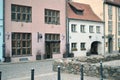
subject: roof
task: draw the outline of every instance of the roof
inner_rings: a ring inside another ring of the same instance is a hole
[[[105,3],[113,5],[120,7],[120,0],[105,0]]]
[[[70,2],[69,4],[68,2],[67,11],[67,16],[68,18],[77,19],[84,20],[93,21],[102,22],[100,18],[93,12],[91,8],[88,4],[78,3],[74,2]],[[82,13],[83,14],[76,13],[77,11]]]

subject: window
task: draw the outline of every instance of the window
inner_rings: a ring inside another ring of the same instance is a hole
[[[81,50],[86,50],[85,45],[85,43],[82,43],[80,44]]]
[[[12,54],[13,56],[18,55],[30,55],[31,53],[32,46],[31,39],[31,33],[12,33]]]
[[[99,33],[100,33],[100,26],[96,26],[96,32]]]
[[[56,53],[60,52],[60,43],[52,43],[52,52]]]
[[[50,24],[56,24],[56,25],[60,24],[60,11],[56,10],[45,9],[45,23]]]
[[[77,51],[77,43],[71,43],[71,51]]]
[[[108,31],[110,35],[112,32],[112,21],[108,21]]]
[[[85,33],[85,25],[80,25],[80,31],[83,33]]]
[[[60,34],[45,34],[45,40],[47,44],[48,42],[51,48],[51,51],[54,53],[59,53],[60,51]]]
[[[112,6],[110,5],[108,5],[108,19],[111,20],[112,20]]]
[[[71,24],[71,30],[72,32],[76,32],[76,24]]]
[[[12,4],[11,7],[11,19],[12,21],[25,22],[31,22],[32,20],[31,16],[32,14],[32,8],[27,6],[23,6],[17,5]]]
[[[118,46],[120,49],[120,38],[118,38]]]
[[[92,33],[93,33],[93,26],[89,26],[89,32]]]
[[[118,8],[118,21],[120,21],[120,8]]]
[[[45,34],[45,40],[48,41],[60,41],[60,34]]]
[[[72,10],[78,15],[83,15],[84,11],[84,9],[78,9],[73,6],[74,5],[69,4]]]
[[[118,22],[118,34],[120,37],[120,22]]]

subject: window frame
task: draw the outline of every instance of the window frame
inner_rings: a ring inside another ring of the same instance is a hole
[[[83,43],[80,43],[80,46],[81,50],[86,50],[85,46],[85,42],[81,42]]]
[[[71,32],[77,32],[76,29],[77,24],[71,24]]]
[[[32,7],[28,6],[17,5],[15,4],[11,4],[11,21],[24,22],[32,22]]]
[[[48,24],[52,24],[59,25],[60,23],[60,11],[58,10],[46,9],[44,9],[44,18],[45,16],[44,20],[45,18],[45,23]]]
[[[112,20],[113,11],[112,8],[114,8],[110,5],[108,5],[108,19],[111,20]]]
[[[85,25],[80,25],[80,32],[85,33]]]
[[[118,38],[118,46],[120,49],[120,38]]]
[[[112,28],[113,24],[112,21],[108,21],[108,33],[111,34],[113,30],[113,26]]]
[[[118,34],[120,37],[120,22],[118,22]]]
[[[46,33],[45,36],[45,41],[50,43],[51,45],[51,49],[54,54],[60,53],[60,34],[52,34]]]
[[[75,43],[71,43],[71,51],[77,51],[77,43],[73,42]]]
[[[12,40],[11,44],[12,42],[11,48],[12,46],[12,56],[25,56],[32,55],[32,37],[31,33],[23,33],[13,32],[12,34],[12,38],[11,42]],[[25,49],[25,53],[24,51]]]
[[[101,33],[100,29],[101,27],[100,26],[96,26],[96,33]]]
[[[118,21],[120,21],[120,8],[118,8]]]
[[[92,25],[89,26],[89,31],[90,33],[94,33],[94,26]]]

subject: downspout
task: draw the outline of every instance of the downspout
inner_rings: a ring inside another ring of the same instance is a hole
[[[3,58],[5,58],[5,0],[3,0]]]
[[[105,23],[106,25],[105,20],[105,2],[103,2],[103,15],[104,27],[104,55],[105,53],[105,48],[106,44],[105,41],[106,37],[105,34],[106,30],[105,32]]]
[[[66,59],[69,55],[69,24],[68,19],[67,8],[68,0],[66,0]]]

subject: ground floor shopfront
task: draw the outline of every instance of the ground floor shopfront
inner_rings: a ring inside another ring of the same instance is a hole
[[[42,59],[57,58],[62,58],[63,56],[64,51],[65,53],[65,44],[66,38],[65,40],[65,35],[58,33],[33,33],[27,32],[29,33],[21,32],[11,32],[13,33],[9,33],[9,38],[7,35],[6,40],[6,57],[10,57],[12,62],[25,61],[33,61],[37,59]]]

